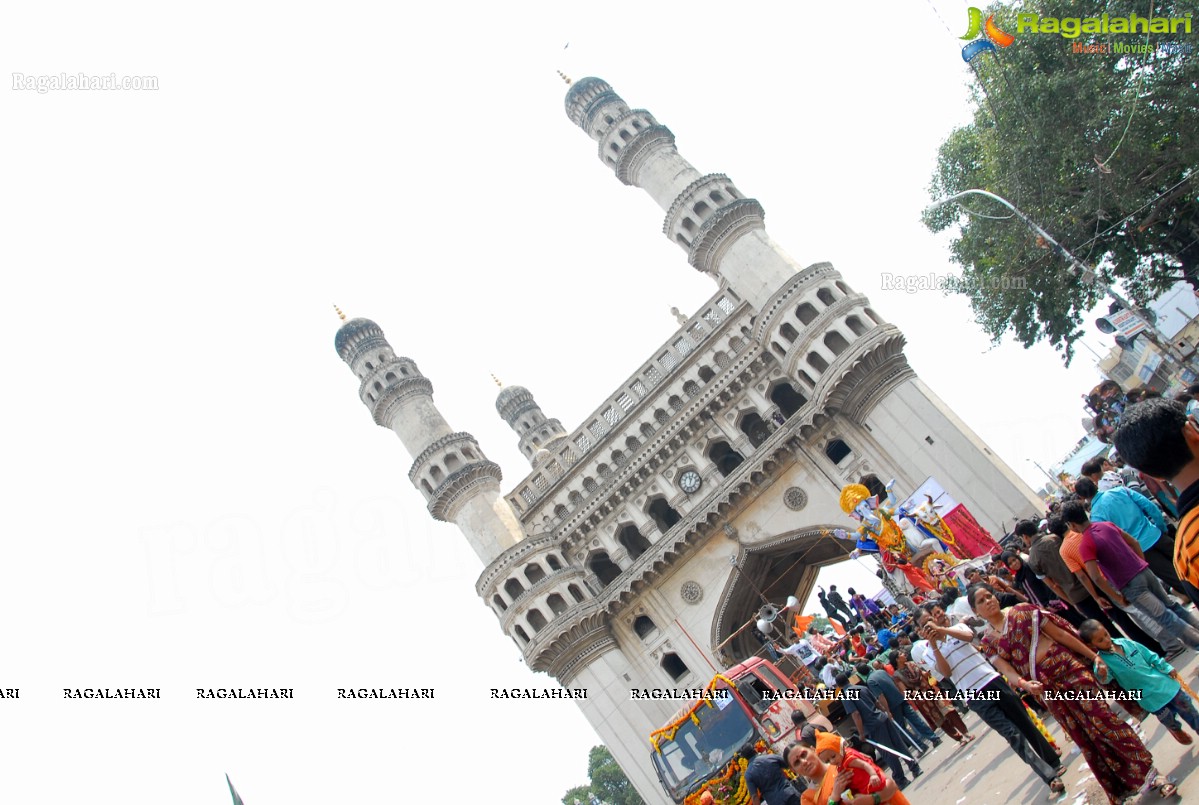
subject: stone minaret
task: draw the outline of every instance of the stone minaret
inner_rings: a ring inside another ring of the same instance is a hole
[[[519,386],[508,386],[502,388],[497,397],[495,405],[498,413],[519,436],[519,449],[534,465],[539,451],[547,449],[566,436],[566,432],[559,420],[546,417],[527,388]]]
[[[690,265],[726,284],[757,310],[762,310],[770,297],[801,268],[764,233],[764,209],[755,199],[745,197],[725,174],[702,174],[676,151],[674,133],[656,121],[647,110],[629,108],[605,81],[590,76],[573,84],[565,99],[566,111],[571,120],[599,143],[599,159],[611,167],[622,182],[644,189],[666,213],[662,232],[687,252]]]
[[[487,459],[471,433],[453,431],[433,402],[431,384],[410,358],[396,356],[378,324],[367,319],[355,318],[345,323],[334,336],[337,353],[360,380],[360,398],[371,411],[376,423],[395,432],[414,461],[409,473],[410,480],[425,497],[430,514],[437,519],[457,524],[485,566],[522,540],[524,532],[511,509],[500,493],[501,467]]]

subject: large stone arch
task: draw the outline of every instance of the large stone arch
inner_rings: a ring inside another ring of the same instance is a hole
[[[781,607],[790,594],[804,601],[810,594],[820,568],[844,561],[855,547],[854,541],[838,539],[831,534],[836,529],[846,527],[842,524],[812,524],[780,535],[766,542],[742,547],[737,558],[737,567],[732,570],[721,593],[713,618],[710,634],[711,645],[714,649],[756,617],[763,602],[759,590],[771,604]],[[762,648],[749,627],[735,636],[718,652],[726,655],[731,663],[742,662]],[[780,616],[778,628],[789,629],[791,612]]]

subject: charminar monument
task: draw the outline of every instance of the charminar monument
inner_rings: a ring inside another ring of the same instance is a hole
[[[762,646],[749,624],[764,600],[806,599],[820,567],[843,560],[853,544],[830,536],[832,529],[853,527],[838,505],[840,489],[870,471],[910,492],[932,475],[993,534],[1005,519],[1041,507],[1034,493],[914,374],[903,353],[904,337],[827,263],[800,265],[766,234],[763,207],[722,173],[700,173],[676,149],[674,133],[643,109],[632,109],[605,81],[591,76],[569,86],[565,113],[594,143],[600,162],[623,183],[648,193],[664,212],[662,234],[678,245],[689,267],[712,278],[714,293],[664,344],[646,344],[645,360],[586,417],[571,430],[541,410],[528,388],[503,387],[494,403],[531,465],[528,474],[505,492],[499,465],[492,463],[471,434],[454,430],[434,404],[432,384],[412,358],[398,356],[375,321],[352,318],[336,332],[335,350],[359,379],[359,395],[377,424],[394,431],[413,460],[408,476],[433,518],[457,525],[483,565],[475,590],[522,652],[527,665],[589,695],[577,703],[647,803],[668,803],[650,761],[649,733],[670,719],[680,702],[629,700],[632,688],[701,688],[716,672],[757,653]]]

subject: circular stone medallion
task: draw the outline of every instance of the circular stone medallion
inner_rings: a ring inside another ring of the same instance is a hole
[[[800,511],[807,505],[808,497],[805,491],[798,487],[789,487],[784,494],[784,504],[790,509],[794,511]]]
[[[680,588],[680,595],[683,601],[692,605],[697,604],[702,600],[703,594],[703,589],[696,581],[685,581]]]

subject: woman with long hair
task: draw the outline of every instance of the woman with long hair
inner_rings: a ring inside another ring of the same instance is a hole
[[[996,668],[1007,677],[1013,687],[1042,698],[1052,714],[1081,751],[1093,774],[1113,805],[1147,790],[1157,790],[1164,798],[1176,794],[1174,783],[1156,771],[1151,755],[1132,728],[1110,709],[1091,667],[1105,675],[1105,666],[1094,650],[1083,643],[1065,619],[1029,604],[1018,604],[1003,611],[993,589],[986,585],[975,585],[968,592],[968,600],[975,613],[989,624],[992,630],[983,639],[983,650],[992,657]]]
[[[893,659],[895,666],[894,678],[904,691],[911,691],[912,704],[932,729],[943,729],[947,735],[964,746],[976,738],[968,732],[961,717],[939,689],[930,682],[928,671],[912,662],[910,650],[902,650],[895,653]]]

